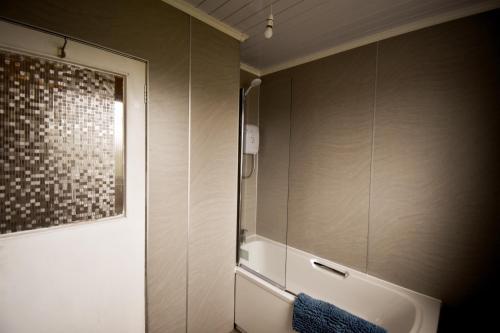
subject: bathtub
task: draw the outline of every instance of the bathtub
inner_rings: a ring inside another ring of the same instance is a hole
[[[337,306],[384,328],[391,333],[429,333],[437,331],[441,302],[436,299],[413,291],[330,261],[317,257],[311,254],[273,241],[254,234],[241,248],[249,253],[248,259],[240,259],[240,264],[251,268],[259,274],[274,279],[273,284],[241,267],[236,268],[235,324],[243,331],[248,333],[283,332],[291,332],[292,306],[296,294],[303,292]],[[286,284],[286,292],[282,288]]]
[[[285,287],[285,265],[287,252],[287,247],[283,244],[258,235],[252,235],[247,238],[247,241],[240,248],[244,250],[248,256],[248,258],[240,253],[240,264],[251,269],[256,272],[265,276],[283,288]]]

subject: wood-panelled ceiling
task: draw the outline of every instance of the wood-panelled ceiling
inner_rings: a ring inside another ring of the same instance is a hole
[[[241,61],[259,69],[268,68],[358,39],[420,20],[477,5],[495,2],[496,1],[465,0],[308,0],[186,0],[192,5],[250,36],[241,46]],[[273,39],[266,40],[263,34],[272,3],[275,23]]]

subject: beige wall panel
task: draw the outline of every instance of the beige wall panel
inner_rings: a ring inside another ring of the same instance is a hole
[[[297,67],[293,72],[292,113],[289,214],[288,227],[288,244],[327,259],[364,271],[366,267],[370,171],[375,74],[376,44],[372,44]]]
[[[16,1],[6,0],[0,7],[0,16],[6,17],[78,38],[149,60],[149,105],[148,196],[149,200],[148,219],[148,269],[147,283],[149,295],[148,312],[149,332],[185,332],[186,286],[187,207],[188,125],[189,73],[189,16],[159,1],[153,0],[131,0],[118,2],[109,0],[67,1],[58,0]]]
[[[239,60],[239,43],[230,37],[192,18],[191,25],[191,136],[189,222],[189,231],[188,270],[189,274],[188,291],[188,332],[228,332],[232,330],[234,317],[234,274],[236,246],[237,175]]]
[[[255,165],[255,169],[251,177],[244,180],[242,184],[242,214],[241,227],[247,230],[247,235],[252,235],[256,233],[256,221],[257,199],[258,158],[256,155]],[[246,124],[259,125],[259,95],[260,87],[254,87],[249,93],[246,98],[245,121]],[[246,89],[247,89],[253,79],[257,78],[257,76],[240,69],[240,87]],[[251,170],[253,161],[251,155],[244,155],[243,169],[245,174],[249,174]]]
[[[500,152],[498,145],[500,138],[499,51],[497,38],[487,26],[491,23],[485,16],[475,16],[381,41],[379,48],[378,84],[375,118],[375,141],[369,248],[368,273],[452,303],[462,301],[474,291],[494,267],[494,251],[499,233]]]
[[[257,198],[257,234],[282,243],[286,243],[287,214],[289,153],[291,93],[291,80],[288,70],[276,74],[265,76],[260,89],[261,97],[259,114],[260,146],[258,160],[259,164]]]

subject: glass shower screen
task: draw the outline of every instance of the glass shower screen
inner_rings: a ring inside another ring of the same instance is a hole
[[[239,219],[239,265],[245,269],[257,274],[284,290],[285,284],[287,213],[288,175],[289,105],[281,105],[284,98],[275,98],[276,94],[290,88],[290,84],[276,84],[258,80],[249,73],[241,71],[240,111],[240,148]],[[253,140],[258,127],[258,148],[249,149],[245,139]],[[263,100],[267,101],[263,106],[259,109],[259,103]],[[255,133],[244,133],[250,130]],[[248,148],[244,149],[246,143]]]

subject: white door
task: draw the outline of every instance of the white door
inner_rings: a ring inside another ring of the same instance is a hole
[[[145,332],[145,186],[146,118],[144,94],[146,67],[145,63],[76,42],[68,41],[65,61],[105,71],[122,74],[126,77],[125,148],[125,214],[100,221],[78,223],[66,226],[0,235],[0,332],[8,333],[57,332],[108,333]],[[56,48],[62,45],[62,38],[0,21],[0,48],[20,51],[58,60]]]

